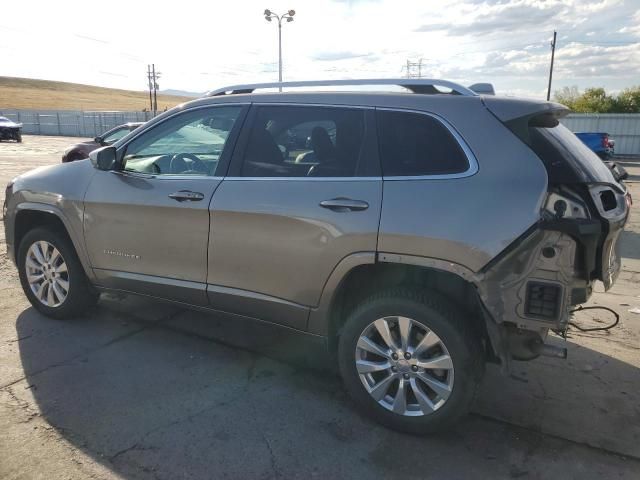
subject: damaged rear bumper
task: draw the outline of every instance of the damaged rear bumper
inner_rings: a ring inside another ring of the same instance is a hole
[[[596,279],[602,281],[606,291],[613,285],[621,269],[619,246],[621,235],[628,216],[630,200],[627,192],[606,186],[590,187],[589,218],[563,218],[547,215],[498,257],[484,268],[476,284],[483,307],[489,336],[495,353],[507,366],[511,359],[528,360],[543,354],[561,355],[555,351],[546,351],[544,341],[549,330],[565,333],[574,306],[589,301]]]

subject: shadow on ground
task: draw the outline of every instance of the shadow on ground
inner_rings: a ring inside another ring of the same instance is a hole
[[[637,386],[640,382],[637,368],[575,345],[578,362],[597,366],[588,372],[554,360],[518,369],[527,383],[506,379],[490,369],[475,413],[453,430],[435,437],[418,438],[385,430],[359,415],[345,394],[328,358],[316,357],[319,346],[299,338],[268,334],[269,329],[248,321],[229,322],[207,315],[141,302],[132,316],[127,302],[106,301],[87,318],[50,328],[51,321],[28,308],[17,319],[20,354],[27,379],[10,386],[17,397],[32,394],[42,414],[67,440],[117,473],[128,478],[362,478],[595,478],[614,474],[633,479],[639,464],[630,458],[622,468],[618,457],[539,433],[550,430],[553,435],[640,457],[637,445],[640,420]],[[626,429],[624,442],[609,436]],[[524,425],[526,429],[512,427],[509,423]],[[605,379],[618,382],[615,389]]]

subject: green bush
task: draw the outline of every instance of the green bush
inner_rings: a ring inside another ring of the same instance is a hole
[[[604,88],[588,88],[582,94],[575,85],[574,87],[565,87],[559,90],[554,93],[554,100],[567,106],[575,112],[584,113],[640,113],[640,86],[628,88],[615,95],[611,95],[607,94]]]

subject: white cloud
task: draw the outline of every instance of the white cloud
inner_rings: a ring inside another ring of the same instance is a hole
[[[323,78],[398,77],[407,58],[424,60],[423,74],[469,83],[488,80],[496,85],[498,92],[540,94],[546,86],[550,52],[548,43],[555,28],[559,33],[554,87],[577,84],[581,89],[595,85],[617,90],[638,82],[640,43],[640,25],[637,0],[465,0],[440,0],[437,5],[419,0],[369,0],[296,2],[292,0],[237,0],[233,2],[199,2],[184,0],[178,4],[113,0],[106,5],[77,0],[37,1],[4,4],[0,27],[0,54],[3,59],[2,74],[71,81],[142,90],[146,87],[146,64],[154,62],[163,74],[160,87],[201,91],[227,84],[275,80],[277,76],[277,26],[262,19],[265,5],[280,13],[294,7],[297,13],[293,22],[282,25],[285,80]]]

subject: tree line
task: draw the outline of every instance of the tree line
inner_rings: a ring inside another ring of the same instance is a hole
[[[631,87],[623,90],[617,94],[607,94],[604,88],[588,88],[582,94],[576,86],[562,88],[554,93],[554,101],[561,103],[571,108],[574,112],[585,113],[640,113],[640,86]]]

